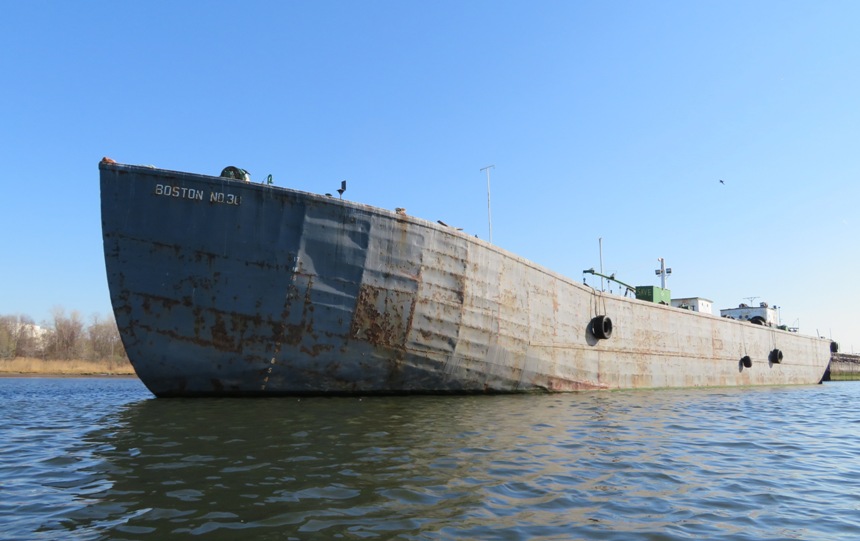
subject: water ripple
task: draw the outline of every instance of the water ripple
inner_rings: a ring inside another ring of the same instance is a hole
[[[860,382],[789,388],[644,391],[496,397],[418,397],[365,399],[155,400],[134,380],[13,380],[0,380],[3,421],[0,434],[0,539],[164,539],[203,536],[207,539],[393,539],[411,540],[726,539],[736,540],[855,539],[859,534],[860,448],[855,436],[860,414],[845,406],[860,397]]]

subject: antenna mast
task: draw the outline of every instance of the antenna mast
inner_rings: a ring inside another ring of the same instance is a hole
[[[664,258],[657,258],[662,268],[655,270],[655,274],[661,276],[661,288],[666,290],[666,280],[668,276],[672,274],[672,268],[666,268]]]
[[[598,238],[599,244],[599,258],[601,278],[601,291],[604,291],[604,278],[603,274],[604,270],[603,267],[602,244],[602,237]]]
[[[489,165],[485,167],[480,169],[480,171],[486,171],[487,179],[487,185],[488,207],[488,215],[489,237],[489,242],[493,243],[492,242],[492,224],[491,211],[490,188],[490,169],[496,167],[493,165]]]

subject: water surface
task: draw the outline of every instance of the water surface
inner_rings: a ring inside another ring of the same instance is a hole
[[[490,539],[494,540],[643,539],[857,539],[860,535],[860,449],[858,441],[860,382],[831,383],[819,386],[572,393],[555,395],[366,398],[156,399],[135,379],[53,379],[3,378],[0,389],[0,539]]]

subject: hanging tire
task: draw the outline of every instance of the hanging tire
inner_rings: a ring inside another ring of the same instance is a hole
[[[748,356],[744,356],[741,360],[742,365],[746,368],[751,368],[752,366],[752,361],[750,357]]]
[[[613,329],[612,320],[607,316],[601,315],[594,318],[591,323],[592,334],[599,339],[607,339],[611,337]]]
[[[780,364],[783,359],[783,353],[780,349],[775,349],[770,352],[769,359],[773,364]]]
[[[830,349],[831,353],[838,353],[839,349],[839,345],[837,342],[833,341],[832,341],[830,345]]]
[[[762,326],[766,324],[766,322],[764,318],[760,316],[755,316],[749,319],[750,323],[758,325],[762,325]]]

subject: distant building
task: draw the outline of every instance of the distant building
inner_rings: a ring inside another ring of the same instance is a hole
[[[704,298],[696,297],[692,297],[690,298],[685,298],[671,299],[670,304],[674,307],[685,309],[707,314],[713,314],[713,301]]]
[[[25,324],[19,324],[19,327],[15,330],[21,334],[19,336],[35,340],[37,344],[41,344],[41,342],[49,332],[48,330],[37,325],[24,323]]]
[[[0,317],[0,358],[8,358],[18,356],[35,356],[45,347],[50,331],[31,323],[24,322],[20,316]]]

